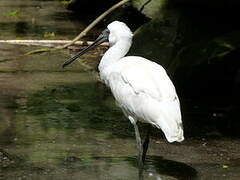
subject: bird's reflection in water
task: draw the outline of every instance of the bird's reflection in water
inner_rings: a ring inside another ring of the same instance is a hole
[[[190,166],[183,163],[165,159],[159,156],[147,156],[144,168],[143,170],[139,169],[139,180],[147,180],[151,179],[152,180],[171,179],[196,179],[197,177],[197,171],[193,168]]]
[[[165,159],[161,157],[157,156],[147,156],[144,167],[142,170],[138,168],[137,157],[133,158],[134,157],[89,157],[86,159],[71,157],[65,159],[64,164],[67,168],[76,169],[81,172],[90,172],[90,170],[94,169],[94,173],[97,173],[96,176],[100,177],[102,176],[107,177],[113,180],[115,179],[119,179],[120,176],[123,180],[127,179],[150,180],[160,180],[165,179],[169,180],[178,179],[189,179],[193,180],[197,178],[197,171],[190,166],[183,163]]]

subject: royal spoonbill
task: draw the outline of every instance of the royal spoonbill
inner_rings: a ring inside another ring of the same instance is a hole
[[[139,152],[138,159],[139,167],[143,167],[149,141],[149,130],[144,142],[142,142],[137,124],[138,121],[145,123],[148,123],[162,130],[168,142],[173,142],[175,141],[180,142],[184,140],[180,106],[180,102],[173,84],[166,72],[162,66],[145,58],[136,56],[125,56],[131,47],[133,34],[126,24],[118,21],[114,21],[108,25],[106,29],[102,33],[96,40],[95,42],[64,63],[63,66],[64,67],[72,62],[87,51],[100,44],[107,41],[110,45],[110,47],[103,56],[98,67],[99,69],[101,79],[110,89],[118,105],[122,110],[124,114],[134,126],[137,144],[137,148]]]

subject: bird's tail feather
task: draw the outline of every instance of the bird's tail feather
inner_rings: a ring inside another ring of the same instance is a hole
[[[183,127],[181,117],[181,113],[180,109],[179,102],[173,101],[170,102],[164,102],[164,104],[160,104],[159,110],[160,109],[161,111],[162,112],[158,114],[161,114],[155,122],[154,125],[161,129],[164,133],[169,143],[176,141],[181,143],[184,139]]]

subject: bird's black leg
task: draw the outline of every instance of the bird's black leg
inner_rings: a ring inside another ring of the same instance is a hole
[[[136,139],[138,152],[139,152],[138,157],[139,174],[139,180],[143,180],[143,167],[144,165],[142,160],[143,156],[142,158],[143,154],[143,148],[140,135],[138,127],[135,121],[134,123],[132,123],[134,126]]]
[[[149,141],[150,137],[149,139],[150,135],[151,127],[149,124],[147,131],[145,139],[143,145],[143,149],[142,160],[143,164],[145,162],[146,154],[148,149]]]
[[[138,164],[140,169],[143,169],[143,163],[142,159],[143,151],[141,139],[138,127],[135,121],[134,123],[132,123],[134,126],[136,139],[138,152],[139,152],[138,157]]]

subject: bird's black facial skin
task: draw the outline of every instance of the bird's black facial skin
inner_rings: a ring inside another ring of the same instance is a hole
[[[96,39],[99,39],[102,35],[106,40],[107,38],[107,42],[109,37],[110,32],[108,28],[107,28],[103,31],[102,32],[98,38]]]
[[[95,41],[96,42],[92,42],[94,43],[90,45],[86,48],[79,52],[73,57],[66,61],[62,66],[62,68],[63,68],[68,65],[74,61],[79,57],[88,51],[94,48],[94,47],[99,45],[103,43],[104,42],[108,42],[108,40],[110,32],[108,29],[105,29]]]

